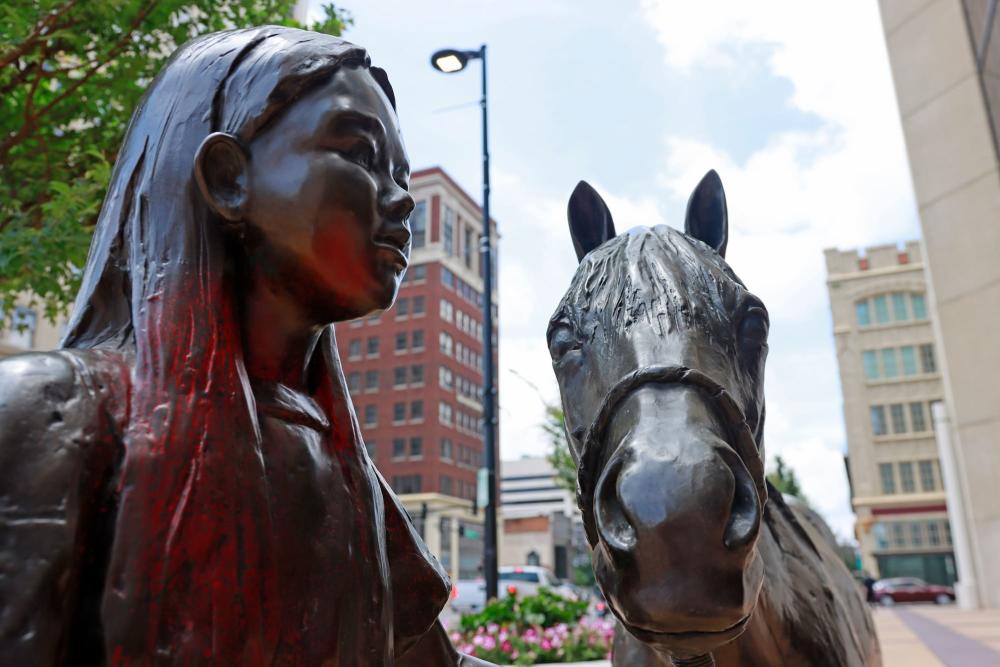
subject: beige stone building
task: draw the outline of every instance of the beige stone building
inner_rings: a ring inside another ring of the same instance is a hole
[[[853,507],[857,515],[856,534],[861,550],[863,567],[877,577],[915,576],[933,583],[952,584],[956,573],[945,495],[931,415],[931,404],[942,400],[943,388],[928,310],[923,266],[918,242],[909,242],[902,251],[893,245],[869,248],[865,252],[826,250],[828,285],[843,398]]]
[[[1000,17],[997,0],[880,0],[884,31],[920,217],[928,283],[928,306],[936,329],[944,393],[944,418],[939,428],[942,461],[947,476],[956,480],[949,494],[959,578],[959,602],[967,606],[1000,606],[1000,379],[1000,214],[1000,178],[997,141],[1000,112]]]
[[[12,319],[14,325],[0,331],[0,357],[4,357],[33,350],[51,350],[57,347],[62,331],[62,322],[55,324],[50,322],[34,308],[27,306],[17,306]]]

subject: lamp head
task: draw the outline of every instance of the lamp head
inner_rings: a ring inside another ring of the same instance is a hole
[[[431,63],[434,68],[445,73],[454,73],[463,70],[470,59],[480,57],[480,51],[470,51],[448,48],[436,51],[431,57]]]

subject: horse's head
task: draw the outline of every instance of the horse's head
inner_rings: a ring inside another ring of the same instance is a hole
[[[762,467],[763,383],[768,317],[763,303],[746,289],[724,260],[728,235],[725,194],[714,170],[701,181],[689,200],[684,234],[665,226],[638,228],[616,237],[610,213],[600,196],[586,183],[579,184],[568,202],[570,229],[580,264],[570,287],[550,321],[547,338],[562,397],[568,437],[579,468],[578,497],[593,555],[594,570],[615,614],[635,637],[677,656],[700,656],[743,632],[762,584],[763,566],[756,545],[766,494]]]

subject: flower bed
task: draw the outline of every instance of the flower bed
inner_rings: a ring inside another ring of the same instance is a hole
[[[588,604],[564,599],[545,589],[540,589],[538,595],[521,598],[513,595],[502,600],[492,602],[480,613],[461,617],[460,630],[453,631],[450,636],[455,646],[464,653],[499,664],[530,665],[541,663],[576,662],[609,658],[615,625],[611,621],[583,617]]]

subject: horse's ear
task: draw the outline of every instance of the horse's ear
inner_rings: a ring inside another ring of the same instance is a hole
[[[710,170],[702,179],[693,192],[688,202],[685,220],[685,233],[703,242],[715,250],[720,256],[725,257],[728,238],[728,218],[726,198],[721,179],[715,170]]]
[[[589,252],[616,236],[612,215],[601,197],[586,181],[579,181],[570,197],[567,211],[570,231],[578,261],[582,261]]]

